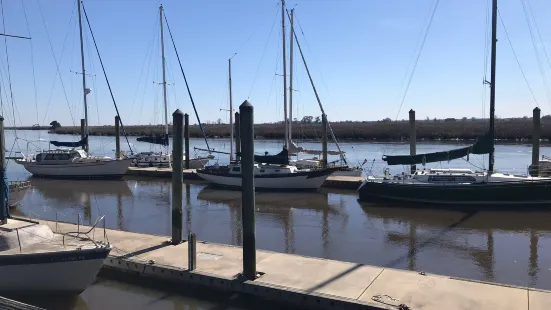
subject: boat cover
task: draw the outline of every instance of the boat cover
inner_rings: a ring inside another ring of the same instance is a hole
[[[85,138],[77,142],[72,142],[54,141],[50,141],[50,145],[51,144],[57,147],[74,147],[72,148],[78,147],[82,147],[86,145],[87,141],[87,137],[85,137]]]
[[[388,165],[407,165],[422,164],[434,162],[447,161],[464,157],[470,154],[488,154],[494,149],[494,142],[493,135],[489,132],[481,137],[471,146],[445,151],[414,155],[415,156],[407,155],[389,156],[387,155],[383,156],[383,160],[387,162]]]

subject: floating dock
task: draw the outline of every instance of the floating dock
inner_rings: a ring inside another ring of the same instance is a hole
[[[344,189],[357,190],[363,181],[364,177],[342,176],[329,176],[323,185],[323,187],[330,188]],[[148,167],[144,168],[130,167],[129,168],[126,174],[130,176],[136,176],[158,178],[172,179],[172,168],[166,168]],[[183,180],[202,180],[196,173],[196,169],[185,169],[183,172]]]
[[[196,242],[196,269],[188,271],[188,241],[172,246],[167,237],[112,230],[108,229],[106,235],[113,248],[110,257],[106,259],[104,267],[105,271],[130,273],[146,279],[153,278],[170,283],[179,283],[229,292],[241,293],[300,307],[320,309],[389,309],[458,310],[462,309],[479,310],[507,309],[514,310],[551,310],[551,291],[504,285],[408,271],[260,250],[256,251],[257,280],[244,280],[239,276],[243,269],[242,248],[233,246],[203,242]],[[75,231],[76,224],[42,221],[55,231],[62,232]],[[103,229],[96,229],[95,236],[103,236]],[[81,231],[90,228],[81,226]]]

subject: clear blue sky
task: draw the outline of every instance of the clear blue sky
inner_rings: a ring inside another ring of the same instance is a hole
[[[408,109],[416,109],[418,119],[431,118],[483,116],[484,49],[487,8],[487,0],[441,0],[402,108],[398,112],[403,94],[402,82],[412,62],[420,35],[426,27],[427,17],[436,0],[287,0],[287,8],[296,8],[296,15],[305,35],[299,34],[313,77],[330,120],[376,120],[386,118],[407,118]],[[282,120],[282,77],[281,60],[281,17],[277,0],[196,1],[164,0],[164,6],[202,121],[227,120],[227,113],[219,110],[228,107],[227,59],[237,52],[233,60],[234,106],[248,98],[255,107],[257,123]],[[83,114],[81,76],[70,71],[80,71],[80,60],[77,15],[74,0],[23,0],[25,11],[20,0],[4,0],[5,32],[20,35],[29,35],[24,11],[27,16],[33,43],[27,40],[7,39],[17,125],[44,124],[56,119],[63,125],[78,124]],[[161,0],[86,0],[85,5],[123,120],[127,124],[162,123],[161,86],[153,83],[161,80],[158,9]],[[530,3],[543,39],[543,45],[535,33],[545,73],[551,86],[551,72],[542,47],[551,48],[551,2],[547,0],[500,0],[500,10],[522,67],[544,115],[551,113],[521,2]],[[530,115],[536,104],[522,76],[500,23],[498,31],[497,115],[502,117]],[[115,113],[90,36],[86,30],[86,63],[88,72],[95,75],[87,80],[94,92],[89,97],[90,125],[112,124]],[[166,27],[165,38],[169,84],[169,111],[179,108],[192,115],[192,109]],[[294,117],[321,114],[315,99],[295,44],[295,67]],[[0,56],[4,112],[9,123],[13,123],[8,81],[4,39],[0,38]],[[40,8],[43,13],[65,88],[66,100],[57,72]],[[34,92],[32,59],[36,78],[36,103]]]

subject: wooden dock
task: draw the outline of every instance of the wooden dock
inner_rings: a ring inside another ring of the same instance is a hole
[[[242,248],[238,247],[197,241],[196,254],[196,270],[188,271],[188,241],[174,246],[170,244],[167,237],[112,230],[107,230],[107,237],[114,249],[104,265],[105,271],[131,273],[145,280],[152,278],[169,283],[178,283],[224,291],[254,295],[263,299],[286,303],[295,306],[319,309],[389,309],[458,310],[462,309],[479,310],[507,309],[514,310],[551,310],[551,292],[523,287],[517,287],[429,274],[323,259],[258,250],[256,256],[259,277],[253,281],[241,280],[240,275],[242,268]],[[56,225],[59,232],[75,231],[75,224],[42,221],[56,231]],[[95,232],[96,239],[103,240],[103,229]]]
[[[337,176],[329,176],[323,186],[329,188],[357,190],[359,186],[360,186],[364,179],[363,177]],[[146,168],[130,167],[126,174],[130,176],[135,176],[170,179],[172,178],[172,168],[162,168],[150,167]],[[196,169],[187,169],[183,170],[183,180],[202,180],[196,173]]]

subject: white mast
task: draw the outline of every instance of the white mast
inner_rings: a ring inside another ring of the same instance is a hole
[[[229,79],[229,103],[230,123],[231,130],[230,141],[230,161],[234,160],[233,159],[233,142],[234,138],[233,117],[232,96],[232,89],[231,68],[231,58],[228,59]]]
[[[284,145],[288,150],[288,139],[289,135],[288,131],[287,108],[287,85],[286,62],[286,46],[285,23],[285,0],[281,0],[282,24],[282,39],[283,45],[282,43],[283,54],[282,52],[283,58],[283,95],[284,115],[285,135],[284,141],[285,139]]]
[[[159,7],[160,19],[161,45],[162,63],[162,75],[163,79],[162,83],[163,87],[163,94],[165,118],[165,137],[164,135],[165,142],[168,142],[169,131],[168,124],[167,98],[166,82],[165,61],[164,46],[163,23],[163,7],[162,5]],[[168,155],[168,144],[166,147],[166,152]]]
[[[293,82],[293,43],[294,21],[294,7],[290,13],[290,35],[289,40],[290,38],[290,67],[289,90],[289,122],[288,129],[289,133],[288,139],[290,144],[292,141],[292,127],[293,117],[292,119],[293,111],[292,99],[293,97],[293,86],[292,88]]]
[[[83,36],[82,22],[81,13],[81,0],[77,0],[78,6],[79,26],[80,38],[81,60],[81,66],[83,82],[83,91],[84,105],[85,125],[84,132],[86,141],[84,149],[87,153],[89,152],[88,133],[89,129],[88,128],[88,113],[87,98],[87,94],[89,90],[87,92],[86,83],[85,61],[84,57]]]

